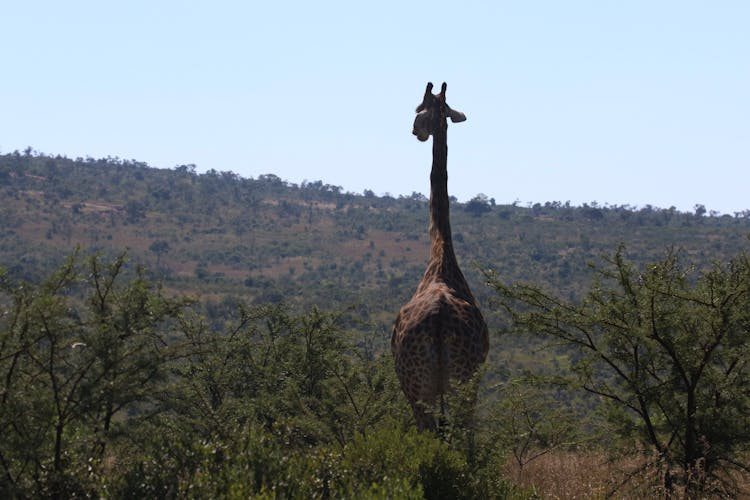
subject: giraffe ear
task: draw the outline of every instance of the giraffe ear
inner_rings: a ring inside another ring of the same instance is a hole
[[[420,103],[416,109],[416,112],[419,113],[423,111],[426,107],[426,103],[428,102],[428,98],[432,96],[432,92],[433,86],[432,82],[428,82],[426,88],[422,103]]]
[[[463,113],[459,111],[454,110],[449,107],[447,107],[448,115],[453,123],[457,123],[462,122],[466,120],[466,115]]]

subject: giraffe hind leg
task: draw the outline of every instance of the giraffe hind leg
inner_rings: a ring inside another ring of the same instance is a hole
[[[436,432],[438,428],[436,420],[430,408],[422,401],[415,401],[411,404],[416,424],[418,431],[425,431]]]

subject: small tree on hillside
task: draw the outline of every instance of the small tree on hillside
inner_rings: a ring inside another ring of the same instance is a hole
[[[168,242],[164,240],[155,240],[149,247],[150,251],[156,254],[157,258],[156,264],[156,268],[159,269],[160,267],[160,262],[162,255],[168,253],[170,249]]]
[[[475,217],[479,217],[488,212],[491,211],[491,204],[486,195],[479,194],[467,202],[464,208],[466,212],[469,213]]]
[[[746,416],[750,414],[750,261],[744,253],[725,264],[715,263],[703,274],[682,265],[676,252],[670,250],[663,260],[638,270],[625,259],[622,246],[605,266],[597,269],[598,277],[581,303],[572,303],[542,291],[539,287],[523,284],[507,285],[492,273],[488,275],[500,298],[500,303],[512,317],[518,330],[539,333],[555,343],[569,346],[574,362],[571,378],[583,389],[600,397],[609,409],[609,416],[621,438],[634,438],[653,451],[662,470],[664,488],[671,492],[677,479],[689,490],[698,491],[710,486],[732,491],[732,485],[724,482],[728,476],[722,473],[728,467],[749,471],[745,453],[750,447],[750,425]],[[682,472],[678,476],[673,473],[675,467]]]

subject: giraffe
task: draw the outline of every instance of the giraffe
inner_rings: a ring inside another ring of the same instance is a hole
[[[447,118],[456,123],[467,119],[464,114],[449,107],[445,99],[447,85],[443,82],[440,94],[432,95],[433,84],[428,82],[422,103],[416,109],[417,115],[414,121],[413,133],[421,143],[433,135],[433,158],[430,178],[431,188],[429,211],[430,256],[425,273],[410,301],[400,309],[395,321],[391,341],[391,348],[395,361],[395,368],[403,390],[412,408],[418,429],[436,431],[438,426],[433,414],[438,401],[443,412],[443,397],[450,387],[450,381],[467,382],[487,357],[489,344],[487,326],[457,262],[452,243],[449,215],[449,199],[447,187]]]

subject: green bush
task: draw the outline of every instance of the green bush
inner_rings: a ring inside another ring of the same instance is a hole
[[[312,309],[299,313],[284,305],[252,307],[225,301],[214,319],[201,316],[186,300],[166,298],[141,269],[131,269],[122,255],[106,263],[99,255],[85,260],[74,254],[63,267],[39,285],[19,283],[0,275],[0,497],[218,498],[507,498],[517,493],[499,477],[497,462],[474,460],[455,424],[443,437],[415,432],[409,410],[396,380],[390,355],[366,338],[355,344],[341,314]],[[477,456],[495,456],[490,440]]]
[[[413,488],[419,488],[427,498],[479,498],[477,487],[472,480],[471,472],[465,458],[433,435],[419,432],[411,428],[405,429],[395,425],[386,425],[367,435],[356,436],[344,449],[341,463],[341,467],[351,480],[366,484],[380,484],[395,478],[401,481],[410,481]]]

